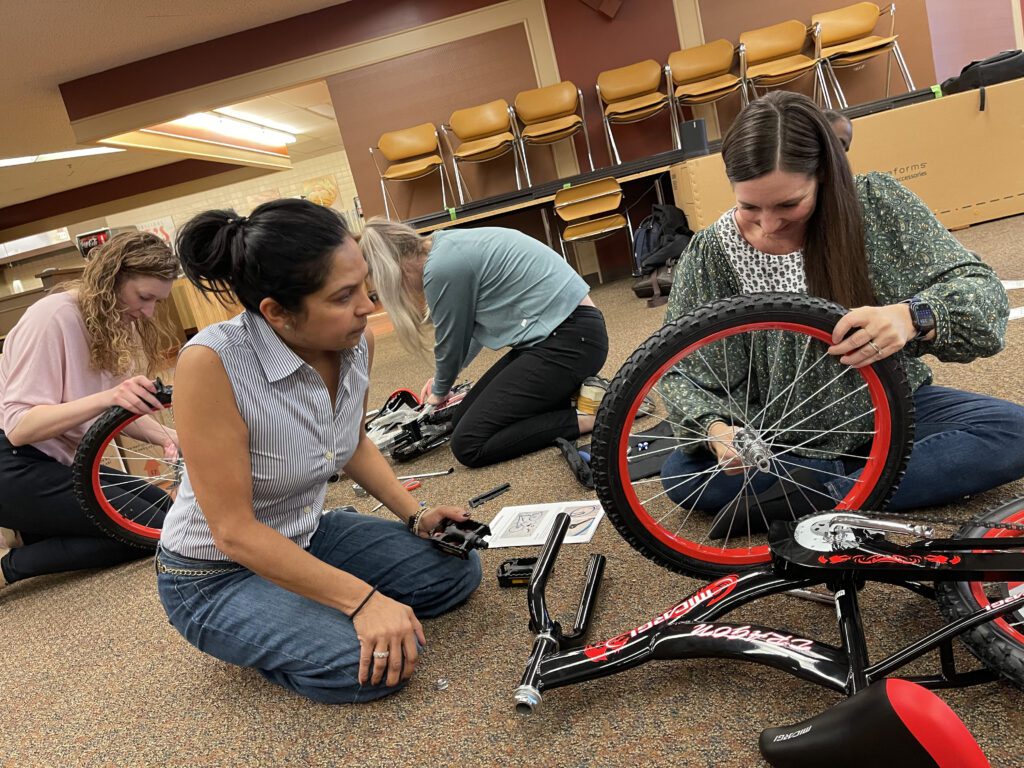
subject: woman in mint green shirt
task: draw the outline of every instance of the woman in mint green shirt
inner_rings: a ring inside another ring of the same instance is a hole
[[[714,299],[759,292],[804,292],[852,308],[835,327],[830,354],[856,368],[901,353],[915,401],[915,441],[905,476],[888,507],[897,510],[941,504],[1009,482],[1024,475],[1024,453],[1019,447],[1024,430],[1024,409],[1007,401],[933,385],[931,371],[919,358],[929,353],[944,361],[965,362],[997,353],[1003,346],[1008,314],[1007,296],[994,272],[950,235],[919,198],[886,173],[852,176],[841,146],[821,110],[804,95],[777,90],[743,108],[723,140],[722,154],[738,205],[692,239],[677,268],[667,311],[668,322]],[[661,471],[668,498],[715,514],[740,492],[744,478],[731,440],[739,426],[731,426],[726,404],[712,402],[708,394],[673,383],[673,401],[692,424],[708,436],[702,449],[673,452]],[[832,459],[792,459],[807,466],[800,483],[817,491],[809,496],[767,472],[751,478],[748,492],[768,501],[766,520],[717,520],[712,535],[717,538],[764,528],[772,517],[792,517],[791,507],[829,508],[850,491],[862,467],[839,458],[858,451],[856,428],[825,434],[815,447],[834,454]],[[723,468],[694,502],[694,479],[716,464]],[[779,371],[797,370],[796,349],[772,363]],[[811,393],[826,382],[801,374],[801,387]],[[754,349],[755,364],[770,351]]]
[[[374,218],[368,223],[359,241],[376,287],[404,345],[413,351],[429,345],[428,327],[433,324],[435,375],[424,387],[423,398],[431,406],[444,402],[458,375],[482,348],[511,348],[473,387],[455,414],[451,447],[457,460],[470,467],[486,466],[552,445],[557,438],[572,440],[593,429],[594,415],[577,414],[570,401],[585,379],[596,374],[605,362],[609,345],[603,317],[590,298],[588,285],[558,254],[537,240],[515,230],[491,227],[439,230],[423,238],[407,225]]]

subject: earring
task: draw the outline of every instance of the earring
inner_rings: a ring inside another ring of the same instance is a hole
[[[289,331],[292,330],[292,326],[290,323],[286,323],[285,325],[284,323],[284,329],[289,330]]]

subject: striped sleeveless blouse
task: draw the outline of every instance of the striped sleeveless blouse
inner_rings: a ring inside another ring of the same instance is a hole
[[[248,429],[252,479],[253,509],[256,519],[306,548],[322,516],[327,482],[338,474],[354,453],[361,435],[364,397],[368,384],[368,355],[365,336],[353,350],[343,351],[336,400],[332,406],[323,378],[284,343],[259,314],[246,311],[234,318],[205,328],[186,344],[206,346],[220,356],[233,390],[236,405]],[[161,537],[161,547],[179,555],[200,560],[228,560],[217,547],[191,485],[187,465],[175,500],[166,518]]]

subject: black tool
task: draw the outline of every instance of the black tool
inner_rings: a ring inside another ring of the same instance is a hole
[[[511,558],[502,562],[497,571],[498,586],[505,588],[519,586],[528,586],[537,561],[536,557]]]
[[[468,504],[470,508],[475,508],[504,493],[510,489],[510,483],[505,483],[468,500]]]
[[[431,532],[430,539],[432,544],[446,554],[456,556],[467,560],[471,549],[487,549],[488,543],[482,539],[492,534],[488,525],[473,520],[455,521],[447,520],[445,525]]]

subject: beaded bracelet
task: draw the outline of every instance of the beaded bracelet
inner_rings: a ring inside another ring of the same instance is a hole
[[[377,591],[377,587],[375,585],[369,593],[357,607],[349,616],[350,619],[354,619],[361,610],[369,601],[372,597]]]
[[[410,516],[406,522],[408,528],[411,533],[416,536],[419,536],[420,528],[420,523],[423,515],[427,513],[431,508],[425,502],[420,502],[420,508],[417,512]]]

